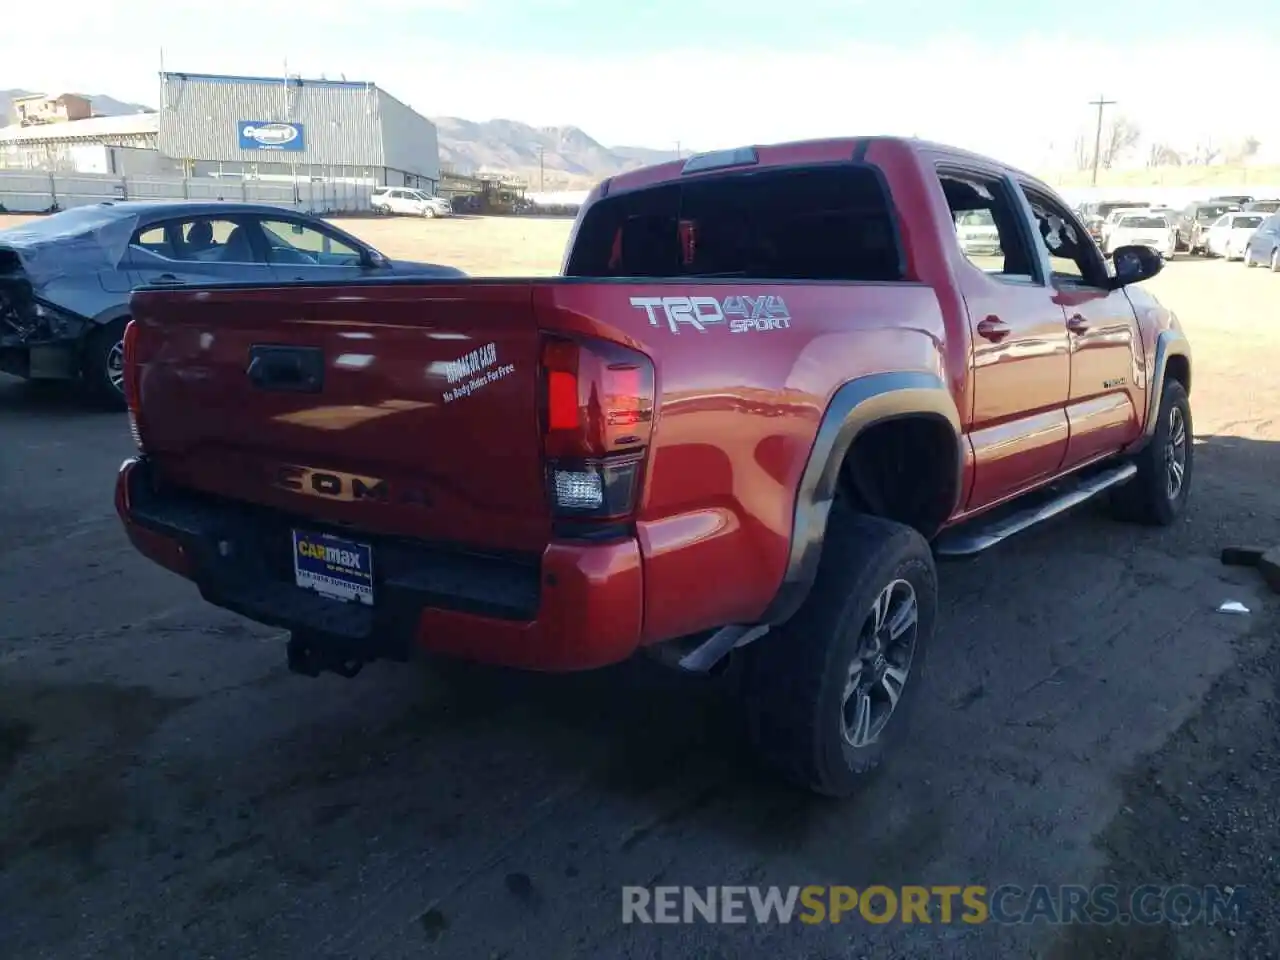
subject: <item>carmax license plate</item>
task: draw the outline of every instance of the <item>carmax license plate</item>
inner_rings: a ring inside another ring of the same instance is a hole
[[[367,605],[373,605],[373,584],[372,551],[369,545],[330,535],[293,530],[295,580],[298,587],[314,591],[326,597],[347,602],[355,601]]]

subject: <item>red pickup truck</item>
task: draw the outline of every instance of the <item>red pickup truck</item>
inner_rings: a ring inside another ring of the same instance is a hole
[[[985,157],[920,141],[875,137],[743,148],[629,172],[600,183],[579,212],[559,277],[230,285],[135,292],[126,340],[126,392],[138,453],[118,473],[117,507],[131,541],[145,556],[194,581],[207,601],[289,631],[288,662],[297,672],[354,674],[362,664],[422,650],[533,670],[570,671],[617,663],[644,648],[691,672],[714,671],[734,657],[759,752],[783,774],[820,793],[845,795],[880,758],[935,624],[936,556],[970,555],[1105,490],[1120,515],[1159,525],[1174,521],[1187,501],[1192,463],[1189,346],[1174,315],[1138,286],[1163,264],[1146,248],[1119,248],[1108,265],[1076,216],[1044,183]],[[998,228],[998,250],[965,254],[955,224],[976,210]]]

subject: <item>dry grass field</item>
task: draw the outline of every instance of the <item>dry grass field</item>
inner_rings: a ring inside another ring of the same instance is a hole
[[[1246,166],[1236,165],[1204,166],[1189,165],[1106,170],[1099,171],[1097,186],[1101,188],[1145,188],[1149,187],[1188,188],[1237,188],[1250,185],[1269,187],[1280,183],[1280,166]],[[1045,181],[1057,187],[1089,187],[1093,176],[1090,170],[1060,172],[1042,175]]]
[[[473,276],[543,276],[557,274],[572,221],[567,219],[535,217],[464,217],[428,220],[401,217],[333,220],[335,224],[360,237],[390,257],[442,263],[457,267]]]

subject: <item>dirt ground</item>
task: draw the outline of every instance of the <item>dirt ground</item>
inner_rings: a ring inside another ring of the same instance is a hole
[[[1277,608],[1254,571],[1222,567],[1216,554],[1227,543],[1280,543],[1280,276],[1234,264],[1180,259],[1149,284],[1181,316],[1195,350],[1195,489],[1186,522],[1159,532],[1114,523],[1092,506],[970,562],[942,566],[943,616],[908,743],[855,800],[824,803],[776,785],[750,762],[726,691],[635,664],[584,676],[548,677],[375,665],[355,680],[298,678],[285,672],[281,635],[205,605],[192,586],[145,562],[128,547],[111,507],[113,471],[131,449],[122,416],[88,412],[71,393],[0,379],[0,851],[0,956],[7,958],[571,958],[1136,958],[1196,960],[1280,956],[1280,919],[1273,899],[1280,859]],[[951,925],[623,926],[622,884],[1087,884],[1101,882],[1240,886],[1254,892],[1241,923],[1215,926],[1008,927]],[[542,220],[372,221],[343,222],[392,255],[454,263],[474,274],[555,272],[568,223]],[[1214,612],[1227,598],[1247,604],[1248,617]]]

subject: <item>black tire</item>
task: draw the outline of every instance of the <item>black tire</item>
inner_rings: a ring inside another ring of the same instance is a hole
[[[792,782],[816,793],[835,797],[848,796],[881,761],[889,741],[904,727],[904,714],[922,673],[924,652],[933,633],[937,607],[937,576],[930,546],[918,532],[900,524],[852,512],[837,501],[831,513],[816,581],[803,606],[789,621],[745,649],[743,684],[751,740],[761,760]],[[886,667],[902,665],[904,653],[897,644],[910,636],[909,628],[877,658],[867,659],[865,628],[875,615],[874,604],[885,594],[889,595],[887,627],[909,593],[916,605],[913,644],[895,706],[883,712],[887,702]],[[881,712],[858,747],[847,735],[846,688],[857,660],[865,671],[869,707],[875,699]]]
[[[1270,268],[1273,273],[1280,273],[1280,247],[1272,251],[1269,263]]]
[[[1185,389],[1177,380],[1170,378],[1165,383],[1155,432],[1151,440],[1135,458],[1138,474],[1115,491],[1111,499],[1113,511],[1118,518],[1157,526],[1167,526],[1176,521],[1184,511],[1189,497],[1194,464],[1193,423],[1190,405]],[[1176,493],[1172,493],[1170,458],[1179,456],[1175,449],[1180,446],[1182,470]],[[1175,432],[1180,421],[1182,439],[1179,445]]]
[[[122,387],[122,367],[118,366],[122,359],[124,331],[128,320],[123,318],[101,326],[92,332],[87,339],[82,360],[82,374],[86,390],[94,402],[108,409],[125,410],[125,400]]]

